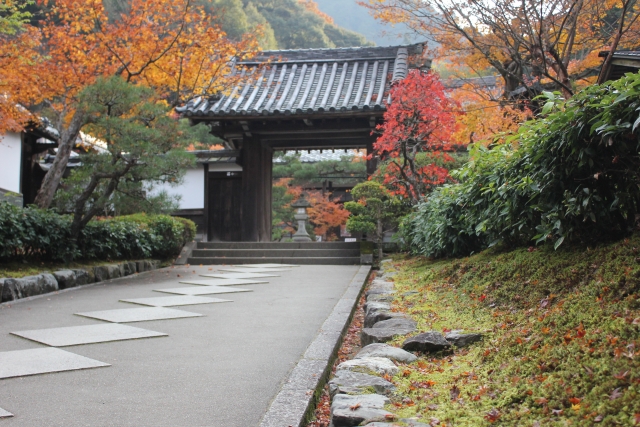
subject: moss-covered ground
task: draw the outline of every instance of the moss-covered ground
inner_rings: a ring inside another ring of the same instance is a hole
[[[128,261],[129,260],[105,260],[103,261],[78,261],[65,264],[64,262],[42,262],[34,261],[22,262],[18,261],[0,262],[0,278],[18,278],[40,274],[44,272],[51,272],[68,269],[79,269],[88,268],[105,265],[116,264]],[[161,266],[163,267],[171,264],[172,260],[166,260],[161,262]]]
[[[463,259],[434,261],[405,257],[395,257],[397,297],[393,309],[406,312],[416,320],[420,332],[432,330],[444,332],[457,329],[482,332],[485,340],[467,347],[439,354],[423,354],[416,363],[401,366],[400,373],[391,379],[398,387],[398,396],[390,409],[402,418],[416,418],[433,426],[475,426],[494,425],[517,426],[640,426],[640,234],[626,240],[597,247],[543,248],[506,251],[491,250]],[[392,344],[401,345],[405,337],[398,337]]]

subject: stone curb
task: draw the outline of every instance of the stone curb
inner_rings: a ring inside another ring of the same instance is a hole
[[[260,422],[259,427],[302,427],[312,413],[330,373],[332,364],[335,359],[343,337],[347,330],[361,294],[371,270],[371,266],[361,266],[340,300],[322,326],[319,333],[292,371]]]
[[[173,265],[180,266],[186,265],[188,260],[191,256],[192,252],[196,247],[197,243],[196,241],[192,241],[185,244],[185,245],[181,251],[179,256],[174,261]]]
[[[133,261],[116,264],[92,267],[85,269],[62,270],[51,273],[46,272],[37,275],[18,278],[0,278],[0,306],[16,303],[20,301],[33,299],[53,293],[58,293],[102,283],[110,280],[159,269],[161,261],[155,260],[144,260],[140,261]]]

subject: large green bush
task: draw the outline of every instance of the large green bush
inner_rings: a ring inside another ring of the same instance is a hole
[[[78,241],[74,243],[70,237],[71,218],[67,215],[60,215],[51,211],[29,207],[22,209],[3,201],[0,205],[0,259],[33,259],[59,261],[103,259],[168,258],[177,255],[183,246],[195,237],[195,224],[189,220],[163,215],[148,215],[141,214],[103,219],[93,220],[84,228]]]
[[[70,217],[58,215],[52,211],[29,208],[22,209],[6,202],[0,202],[0,259],[19,258],[63,259],[67,257],[76,258],[78,254],[77,249],[69,246],[69,233],[71,221]]]
[[[472,154],[473,161],[451,174],[459,183],[438,188],[403,224],[403,237],[413,252],[431,256],[462,256],[501,242],[511,246],[551,241],[557,247],[567,240],[596,241],[625,235],[634,228],[640,207],[640,74],[630,74],[621,80],[587,88],[565,102],[548,93],[548,101],[544,108],[545,117],[525,123],[509,141],[514,145],[502,146],[489,150],[479,147]]]

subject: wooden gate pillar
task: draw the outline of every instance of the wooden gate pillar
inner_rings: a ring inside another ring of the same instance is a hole
[[[369,160],[367,160],[366,167],[367,176],[370,176],[374,174],[378,166],[378,159],[374,157]],[[374,153],[373,145],[373,141],[369,142],[368,141],[366,148],[366,152],[367,156],[368,156]]]
[[[243,168],[242,177],[242,241],[251,242],[271,242],[272,214],[272,163],[273,153],[271,148],[262,144],[259,139],[245,136],[243,140],[242,155],[242,164]]]

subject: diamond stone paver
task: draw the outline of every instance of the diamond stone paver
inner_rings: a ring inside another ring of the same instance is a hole
[[[37,348],[35,349],[0,352],[0,379],[33,375],[58,372],[112,366],[109,364],[105,363],[56,348]]]
[[[143,321],[162,320],[197,317],[202,317],[202,314],[162,307],[144,307],[140,308],[134,308],[118,309],[99,311],[76,313],[76,315],[103,320],[109,322],[120,323],[139,322]]]
[[[298,267],[301,265],[281,264],[270,263],[267,263],[263,264],[242,264],[234,265],[234,267],[240,267],[245,268],[243,267],[252,268],[268,268],[289,267]]]
[[[345,294],[354,294],[350,284],[356,277],[361,285],[364,279],[356,266],[310,266],[294,269],[278,278],[268,279],[269,284],[247,287],[255,291],[232,297],[230,293],[244,286],[199,286],[198,291],[210,293],[213,288],[229,294],[200,296],[151,292],[155,289],[179,287],[178,280],[208,280],[197,275],[220,271],[207,266],[177,267],[120,279],[104,286],[78,287],[73,292],[56,294],[11,305],[11,309],[0,310],[0,331],[7,339],[0,342],[1,352],[42,346],[8,334],[51,331],[38,329],[88,324],[130,328],[140,326],[169,334],[169,339],[117,341],[79,347],[45,348],[73,352],[89,358],[114,364],[113,369],[91,369],[53,375],[42,375],[2,380],[10,387],[0,387],[0,406],[16,414],[15,418],[0,419],[0,424],[13,422],[25,427],[92,425],[130,427],[145,425],[161,427],[212,425],[230,427],[257,426],[283,383],[289,384],[288,375],[309,344],[334,316],[336,302]],[[111,323],[77,317],[72,314],[117,309],[146,307],[180,304],[196,304],[197,309],[177,306],[172,308],[201,313],[205,316],[179,321],[162,321],[161,326]],[[236,304],[211,304],[213,297],[234,299]],[[123,305],[118,299],[143,305]],[[274,423],[279,427],[284,419],[280,418]],[[7,364],[0,359],[0,367]]]
[[[181,280],[179,283],[189,284],[193,284],[201,286],[236,286],[241,285],[262,284],[266,284],[270,282],[264,280],[258,279],[222,279],[206,277],[200,279],[197,278]]]
[[[153,331],[135,327],[113,323],[102,324],[46,329],[11,332],[14,335],[55,347],[59,347],[86,344],[135,339],[168,336],[168,334]]]
[[[164,289],[159,289],[154,291],[174,294],[185,295],[200,295],[219,294],[232,293],[249,292],[253,292],[253,290],[218,286],[197,286],[193,287],[174,288]]]
[[[0,418],[5,418],[12,417],[15,416],[11,413],[1,408],[0,409]]]
[[[223,299],[189,295],[177,295],[175,296],[157,297],[145,298],[121,299],[120,302],[136,304],[157,307],[166,307],[179,306],[194,305],[229,302],[234,302],[231,300]]]
[[[206,277],[226,279],[250,279],[261,278],[276,277],[280,277],[280,275],[275,275],[260,273],[212,273],[208,274],[204,274],[200,276]]]
[[[230,267],[226,268],[220,268],[219,270],[222,272],[248,273],[263,273],[280,272],[284,272],[291,271],[291,268],[265,268],[249,267],[245,268],[239,267]]]

